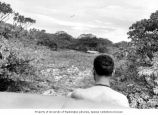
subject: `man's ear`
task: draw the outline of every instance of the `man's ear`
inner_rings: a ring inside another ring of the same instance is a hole
[[[94,68],[93,69],[93,75],[95,82],[96,80],[96,72]]]
[[[113,78],[115,74],[115,70],[114,68],[112,75]]]

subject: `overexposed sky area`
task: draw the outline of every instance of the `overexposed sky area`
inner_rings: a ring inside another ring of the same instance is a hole
[[[99,37],[107,38],[112,41],[114,42],[118,42],[124,40],[126,41],[128,36],[127,35],[128,29],[131,24],[135,22],[141,20],[139,19],[149,18],[150,14],[158,10],[158,0],[1,0],[3,1],[10,4],[13,9],[23,15],[28,16],[34,19],[36,19],[37,23],[33,26],[39,29],[45,29],[47,32],[54,33],[57,31],[64,31],[70,34],[75,37],[79,36],[80,34],[84,34],[91,33]]]

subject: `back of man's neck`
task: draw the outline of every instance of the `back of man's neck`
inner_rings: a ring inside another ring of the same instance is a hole
[[[110,88],[110,78],[108,77],[101,77],[97,80],[96,80],[95,84],[97,85],[97,84],[109,86]]]

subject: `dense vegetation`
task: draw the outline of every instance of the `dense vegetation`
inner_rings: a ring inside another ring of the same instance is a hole
[[[113,44],[110,40],[103,38],[99,38],[94,35],[90,34],[83,34],[76,38],[63,31],[59,31],[55,33],[48,33],[44,30],[32,29],[28,29],[32,24],[36,23],[36,20],[21,15],[13,10],[9,4],[4,3],[0,2],[0,91],[24,92],[33,93],[38,93],[43,94],[44,91],[49,90],[44,94],[48,94],[51,92],[52,95],[65,95],[69,92],[76,88],[84,88],[93,85],[93,79],[91,71],[92,69],[92,62],[94,58],[97,54],[93,54],[85,53],[89,50],[93,50],[102,53],[108,53],[114,56],[116,64],[116,70],[115,75],[111,84],[114,89],[124,94],[128,97],[129,101],[131,107],[138,108],[158,108],[158,76],[158,45],[158,11],[152,13],[149,19],[144,19],[137,22],[131,25],[128,32],[129,38],[132,42],[125,42],[125,41]],[[7,23],[8,20],[13,23]]]

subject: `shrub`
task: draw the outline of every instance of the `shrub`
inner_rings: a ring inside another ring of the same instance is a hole
[[[109,52],[106,46],[98,45],[98,48],[97,46],[96,51],[100,52],[101,53],[108,53]]]
[[[158,53],[157,51],[154,55],[153,61],[152,62],[152,66],[148,67],[144,67],[142,66],[138,68],[138,73],[141,78],[144,78],[147,84],[148,86],[149,84],[150,89],[148,90],[151,90],[156,96],[158,93],[158,67],[157,69],[158,65]]]
[[[21,58],[18,58],[18,56],[12,49],[7,46],[6,41],[5,43],[3,42],[4,40],[2,37],[1,40],[2,41],[0,45],[1,45],[0,50],[1,57],[0,60],[0,91],[26,91],[30,89],[28,88],[33,87],[30,85],[32,85],[31,83],[33,79],[36,75],[35,74],[35,68],[28,63],[32,60],[30,60]]]
[[[52,50],[57,50],[57,44],[55,42],[48,38],[46,39],[46,38],[40,41],[38,41],[37,45],[40,45],[47,46]]]

